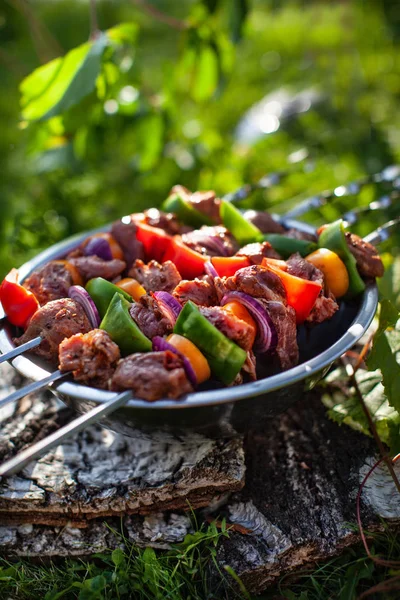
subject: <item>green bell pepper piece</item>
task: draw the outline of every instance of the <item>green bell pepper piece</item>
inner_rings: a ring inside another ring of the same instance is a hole
[[[100,325],[100,329],[105,330],[119,347],[122,355],[125,356],[137,352],[144,352],[152,350],[152,342],[141,331],[130,315],[129,310],[131,303],[123,297],[119,293],[115,293],[110,303],[106,313]]]
[[[132,297],[126,292],[117,286],[99,276],[88,281],[86,285],[86,290],[89,294],[94,302],[99,312],[101,318],[103,318],[115,293],[119,294],[130,302],[133,302]]]
[[[176,214],[177,218],[183,223],[191,226],[195,228],[201,227],[203,225],[214,225],[213,221],[208,217],[197,210],[178,193],[173,193],[163,202],[161,209],[166,212],[170,212]]]
[[[204,317],[192,301],[188,301],[182,310],[175,324],[174,333],[182,335],[194,343],[204,354],[214,375],[224,383],[228,385],[232,383],[246,360],[246,352],[225,336]]]
[[[291,255],[298,252],[302,256],[304,257],[317,249],[317,244],[313,242],[306,240],[293,239],[282,234],[264,234],[264,240],[269,242],[274,249],[286,259]]]
[[[343,221],[340,219],[327,226],[321,233],[319,237],[318,244],[319,248],[326,248],[336,253],[344,263],[347,269],[349,277],[349,288],[346,294],[346,297],[352,297],[357,295],[365,290],[365,284],[357,270],[356,260],[350,251],[347,245]]]
[[[263,233],[254,225],[245,219],[239,210],[230,203],[226,201],[221,201],[220,214],[223,224],[235,238],[239,244],[243,246],[250,243],[263,241]]]

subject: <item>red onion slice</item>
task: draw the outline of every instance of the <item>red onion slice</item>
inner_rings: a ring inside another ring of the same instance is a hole
[[[182,359],[184,367],[187,377],[192,385],[195,387],[197,386],[197,378],[194,370],[189,360],[178,350],[174,346],[168,342],[163,338],[159,336],[155,336],[152,340],[153,348],[154,351],[170,351],[174,353]]]
[[[237,301],[247,308],[247,309],[256,322],[257,324],[257,333],[254,347],[254,351],[261,353],[274,350],[276,347],[278,340],[277,332],[270,316],[262,304],[255,298],[245,293],[238,291],[230,291],[221,299],[221,306],[223,306],[229,302],[233,301]]]
[[[78,285],[74,285],[69,288],[68,292],[68,296],[73,300],[81,304],[88,318],[90,323],[93,328],[97,328],[100,324],[101,320],[97,309],[92,299],[88,293],[83,287]]]
[[[214,253],[219,256],[227,256],[227,250],[222,239],[219,236],[207,234],[206,232],[199,230],[195,230],[191,232],[182,236],[182,240],[185,244],[185,241],[192,243],[199,244],[203,246],[208,251]]]
[[[206,273],[208,275],[214,279],[215,277],[219,277],[219,276],[215,268],[211,262],[212,261],[206,261],[204,265],[204,270]]]
[[[163,291],[157,291],[153,293],[153,296],[156,300],[158,304],[160,309],[167,318],[170,319],[174,325],[182,309],[181,305],[177,299],[167,292]]]
[[[113,259],[112,253],[109,242],[105,238],[99,237],[92,237],[82,250],[86,256],[95,255],[104,260],[109,261]]]

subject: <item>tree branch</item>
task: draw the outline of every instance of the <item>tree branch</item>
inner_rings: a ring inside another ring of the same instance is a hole
[[[97,37],[100,32],[98,25],[97,11],[97,7],[96,0],[90,0],[89,8],[90,24],[90,35],[89,39],[93,40]]]
[[[172,28],[179,30],[184,30],[188,28],[188,24],[184,21],[175,18],[162,12],[160,10],[144,0],[132,0],[133,4],[134,4],[141,10],[156,20],[165,24]]]

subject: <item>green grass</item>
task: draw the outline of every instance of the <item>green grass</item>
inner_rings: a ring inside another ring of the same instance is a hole
[[[149,548],[141,549],[122,538],[124,548],[96,555],[86,560],[65,560],[54,562],[34,564],[27,561],[11,562],[0,558],[0,597],[14,599],[68,600],[72,599],[87,600],[165,600],[252,599],[240,580],[230,568],[220,571],[216,559],[217,547],[222,537],[229,537],[229,529],[223,524],[221,531],[213,524],[201,527],[193,534],[187,535],[183,542],[174,546],[171,551],[155,551]],[[287,599],[292,600],[356,600],[362,593],[400,573],[378,566],[366,556],[362,547],[345,550],[341,556],[307,570],[297,572],[295,576],[283,577],[278,584],[257,598],[261,600]],[[372,535],[371,549],[374,555],[396,560],[400,558],[400,539],[390,526],[386,525],[382,533]],[[374,593],[369,597],[393,600],[399,597],[399,586],[382,594]],[[209,577],[212,569],[215,576]]]

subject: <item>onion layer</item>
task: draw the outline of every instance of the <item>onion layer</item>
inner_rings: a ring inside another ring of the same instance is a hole
[[[174,325],[182,309],[181,305],[176,298],[167,292],[163,291],[157,291],[153,293],[153,296],[156,300],[158,304],[160,309],[167,318],[168,318]]]
[[[87,316],[92,327],[95,328],[99,327],[101,320],[98,311],[94,302],[87,291],[81,286],[77,285],[70,287],[68,291],[68,296],[73,300],[81,304]]]
[[[103,237],[92,237],[82,250],[86,256],[95,255],[104,260],[108,261],[112,260],[113,256],[109,242]]]
[[[208,275],[214,279],[216,277],[218,277],[218,274],[215,268],[211,262],[212,261],[207,261],[204,265],[204,270],[206,273]]]
[[[193,368],[190,362],[181,352],[160,336],[156,336],[152,338],[153,350],[156,351],[171,351],[182,359],[186,375],[191,384],[195,387],[197,386],[197,378]]]
[[[206,251],[214,253],[219,256],[227,256],[227,250],[222,239],[217,235],[211,235],[201,230],[196,230],[182,236],[182,240],[185,244],[185,239],[193,243],[203,246]]]
[[[237,291],[230,291],[221,299],[221,307],[232,301],[237,301],[244,305],[257,323],[257,333],[255,342],[254,351],[261,353],[274,350],[276,347],[278,340],[276,329],[269,314],[262,304],[255,298],[243,292]]]

